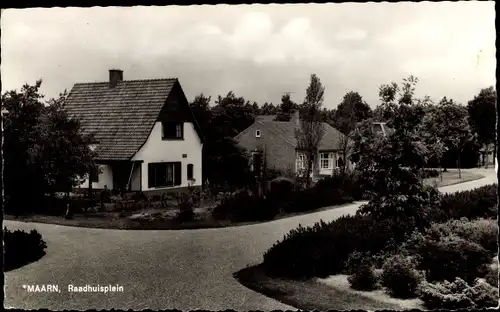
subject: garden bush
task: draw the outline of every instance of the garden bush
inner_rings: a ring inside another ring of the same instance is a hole
[[[290,213],[311,211],[317,209],[328,206],[340,205],[352,202],[353,198],[346,192],[343,189],[336,187],[334,183],[328,179],[321,180],[314,186],[310,188],[296,191],[293,200],[285,203],[283,210]]]
[[[487,283],[495,287],[498,287],[499,283],[499,278],[498,263],[497,263],[493,266],[488,266],[488,269],[486,274],[484,278]]]
[[[436,221],[446,221],[450,219],[459,219],[463,217],[470,219],[485,218],[496,218],[498,213],[497,200],[497,184],[493,184],[471,190],[442,195],[440,203],[440,214],[436,215]]]
[[[262,221],[271,220],[279,213],[279,208],[274,205],[270,205],[267,200],[250,194],[246,191],[242,191],[230,196],[222,200],[220,204],[213,209],[212,214],[213,218],[217,220],[230,220],[235,222],[256,221]]]
[[[188,193],[180,193],[176,194],[175,198],[176,198],[179,211],[176,216],[176,221],[181,223],[195,221],[194,204],[196,200],[192,192],[188,191]]]
[[[383,272],[381,276],[382,284],[384,286],[388,289],[392,296],[399,298],[408,298],[415,297],[419,285],[422,280],[422,275],[416,269],[415,265],[410,257],[397,255],[387,259],[382,268]]]
[[[475,282],[473,286],[470,286],[467,282],[457,277],[453,282],[446,281],[442,283],[433,284],[426,282],[422,283],[419,289],[419,297],[428,309],[448,309],[452,310],[459,309],[484,308],[489,308],[498,306],[498,288],[479,280]]]
[[[424,179],[438,177],[440,174],[438,170],[434,169],[424,169],[422,173],[422,178]]]
[[[36,230],[32,230],[28,233],[20,230],[11,231],[4,227],[4,270],[9,271],[35,261],[39,259],[45,255],[46,244],[41,235]]]
[[[425,235],[434,240],[437,240],[441,237],[455,235],[471,242],[478,244],[490,252],[492,256],[498,252],[498,224],[496,220],[490,219],[478,219],[470,221],[465,218],[458,220],[453,220],[443,223],[433,223],[430,228],[426,230]]]
[[[357,270],[348,277],[348,281],[352,289],[367,291],[376,289],[378,282],[377,278],[374,273],[373,267],[369,263],[363,262],[358,266]]]
[[[344,216],[330,223],[320,222],[311,227],[299,227],[289,232],[282,241],[275,243],[264,255],[263,267],[270,276],[284,276],[292,278],[312,277],[316,276],[321,277],[339,273],[346,268],[346,263],[351,253],[356,250],[360,252],[377,252],[384,248],[392,235],[388,222],[375,222],[368,216]]]
[[[481,276],[481,266],[491,262],[491,257],[488,251],[478,244],[460,237],[452,234],[452,235],[440,237],[437,239],[422,234],[416,243],[416,249],[419,259],[419,268],[426,271],[427,280],[434,281],[446,280],[453,281],[457,276],[471,283],[476,278]]]

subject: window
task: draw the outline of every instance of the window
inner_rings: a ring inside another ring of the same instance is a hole
[[[256,130],[255,135],[257,137],[261,137],[261,131],[260,130]]]
[[[320,156],[320,161],[321,169],[332,169],[333,167],[333,154],[331,153],[321,153]]]
[[[189,180],[193,180],[193,164],[188,164],[187,167],[187,179]]]
[[[304,154],[299,154],[297,158],[296,166],[297,170],[302,170],[306,169],[306,155]]]
[[[162,122],[162,139],[183,139],[183,123],[173,122]]]
[[[163,187],[181,185],[181,162],[166,162],[162,163],[148,163],[148,187]]]
[[[99,182],[99,166],[97,165],[90,167],[90,181],[93,182]]]

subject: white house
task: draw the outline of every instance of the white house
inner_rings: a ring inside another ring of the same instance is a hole
[[[65,108],[70,116],[80,120],[84,132],[93,134],[95,139],[94,148],[97,154],[96,162],[99,166],[99,172],[92,172],[89,177],[79,188],[87,188],[100,189],[104,188],[131,191],[156,192],[160,193],[187,187],[189,185],[197,187],[202,185],[202,157],[203,137],[199,126],[193,115],[178,79],[160,79],[124,81],[122,70],[109,70],[109,82],[87,83],[78,83],[74,85],[65,103]]]

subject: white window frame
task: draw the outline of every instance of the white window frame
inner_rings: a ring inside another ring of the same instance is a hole
[[[261,132],[258,128],[255,132],[255,137],[257,137],[257,138],[261,137]]]
[[[333,169],[333,153],[323,152],[321,153],[320,154],[320,169],[324,170]],[[326,160],[326,166],[324,166],[325,162]],[[325,156],[327,157],[324,157]]]
[[[296,169],[298,170],[302,170],[306,169],[307,158],[305,154],[303,153],[298,153],[296,161]]]

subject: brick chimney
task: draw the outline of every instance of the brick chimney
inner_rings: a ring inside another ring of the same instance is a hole
[[[299,109],[297,109],[291,112],[291,117],[290,121],[293,122],[294,122],[298,125],[300,125],[300,118]]]
[[[119,82],[123,80],[123,71],[118,69],[113,69],[109,70],[109,80],[110,88],[114,88],[118,83]]]

